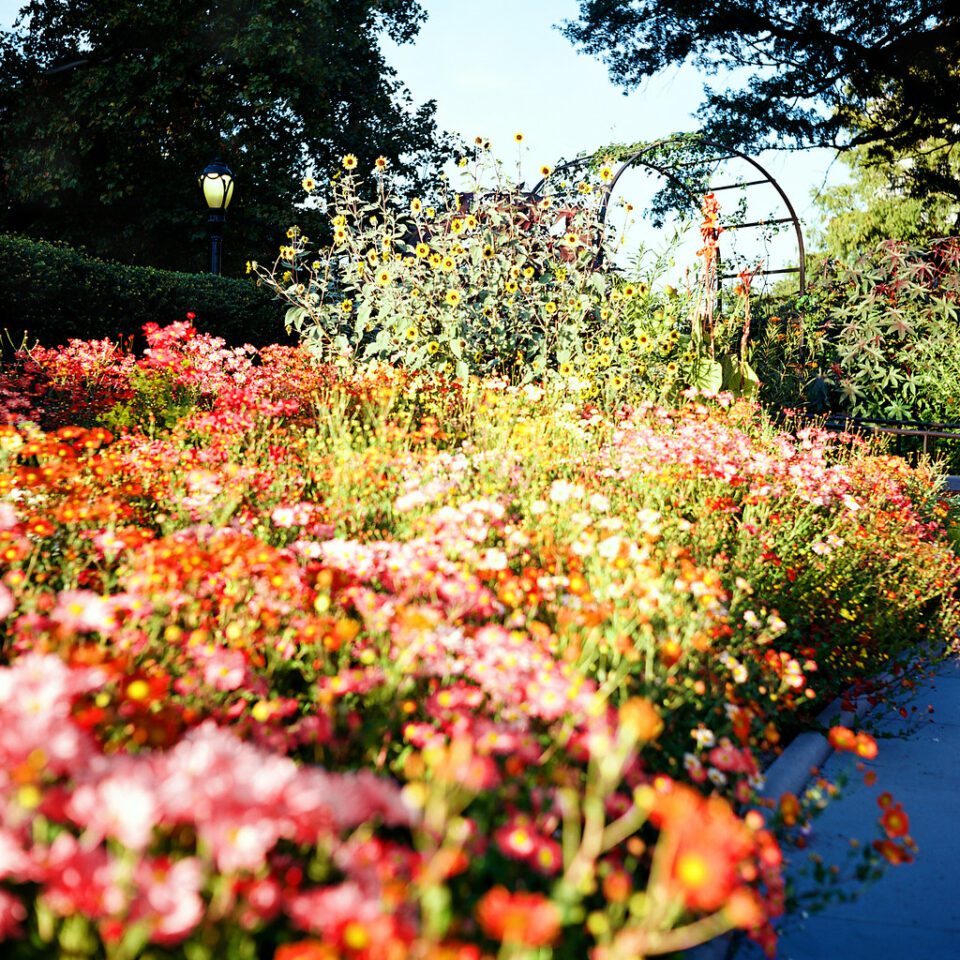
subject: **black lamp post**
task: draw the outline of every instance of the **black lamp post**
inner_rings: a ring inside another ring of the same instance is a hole
[[[203,169],[198,178],[198,182],[209,210],[208,229],[211,240],[211,261],[210,272],[215,275],[221,274],[221,256],[226,210],[232,199],[234,184],[233,174],[229,167],[220,160],[215,159]]]

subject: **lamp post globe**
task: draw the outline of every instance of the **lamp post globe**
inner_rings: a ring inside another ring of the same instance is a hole
[[[209,212],[208,221],[208,229],[211,240],[211,261],[210,272],[218,276],[221,272],[222,245],[226,216],[226,211],[232,199],[234,188],[234,177],[229,167],[219,159],[215,159],[202,170],[198,177],[198,184]]]

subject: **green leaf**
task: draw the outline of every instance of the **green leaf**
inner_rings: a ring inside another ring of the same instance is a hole
[[[715,393],[719,392],[723,386],[723,368],[720,362],[706,358],[701,358],[693,376],[691,380],[692,385],[706,392]]]
[[[724,372],[724,388],[729,390],[738,396],[750,398],[755,396],[759,390],[760,384],[758,376],[746,361],[741,361],[737,358],[726,354],[722,359],[722,364]]]

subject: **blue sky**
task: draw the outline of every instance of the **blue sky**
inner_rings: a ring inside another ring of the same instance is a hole
[[[578,15],[577,0],[420,0],[429,15],[415,43],[399,47],[384,39],[384,54],[418,102],[435,99],[439,124],[471,140],[479,134],[492,140],[495,153],[514,170],[519,156],[512,134],[521,130],[526,137],[520,155],[522,178],[535,182],[539,167],[610,142],[656,139],[674,132],[697,129],[692,115],[701,100],[704,82],[717,82],[688,67],[667,71],[626,96],[610,82],[602,63],[578,52],[553,26]],[[846,180],[845,169],[826,151],[809,151],[798,154],[769,153],[760,158],[787,191],[809,233],[816,219],[810,195],[825,183]],[[0,27],[9,28],[21,4],[20,0],[0,0]],[[642,210],[644,187],[637,184],[638,195],[629,197]],[[724,180],[737,179],[741,170],[725,171]],[[772,201],[757,216],[774,215]],[[640,228],[645,240],[652,236]]]

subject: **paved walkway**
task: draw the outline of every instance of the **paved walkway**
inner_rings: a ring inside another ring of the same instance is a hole
[[[905,735],[901,718],[875,711],[859,723],[864,728],[901,734],[892,739],[878,739],[880,754],[870,765],[877,771],[877,785],[867,788],[850,755],[831,754],[823,769],[831,781],[848,770],[850,779],[841,799],[835,800],[815,822],[810,849],[822,854],[827,863],[845,862],[850,837],[872,840],[879,809],[876,796],[888,789],[904,807],[910,819],[910,831],[919,848],[914,864],[888,868],[883,879],[863,889],[854,903],[834,904],[815,914],[790,918],[781,930],[778,960],[960,960],[960,659],[955,658],[940,665],[932,678],[921,683],[913,700],[919,719]],[[743,944],[735,951],[735,960],[755,960],[762,955],[752,944]],[[795,851],[794,860],[799,863],[806,855]]]

